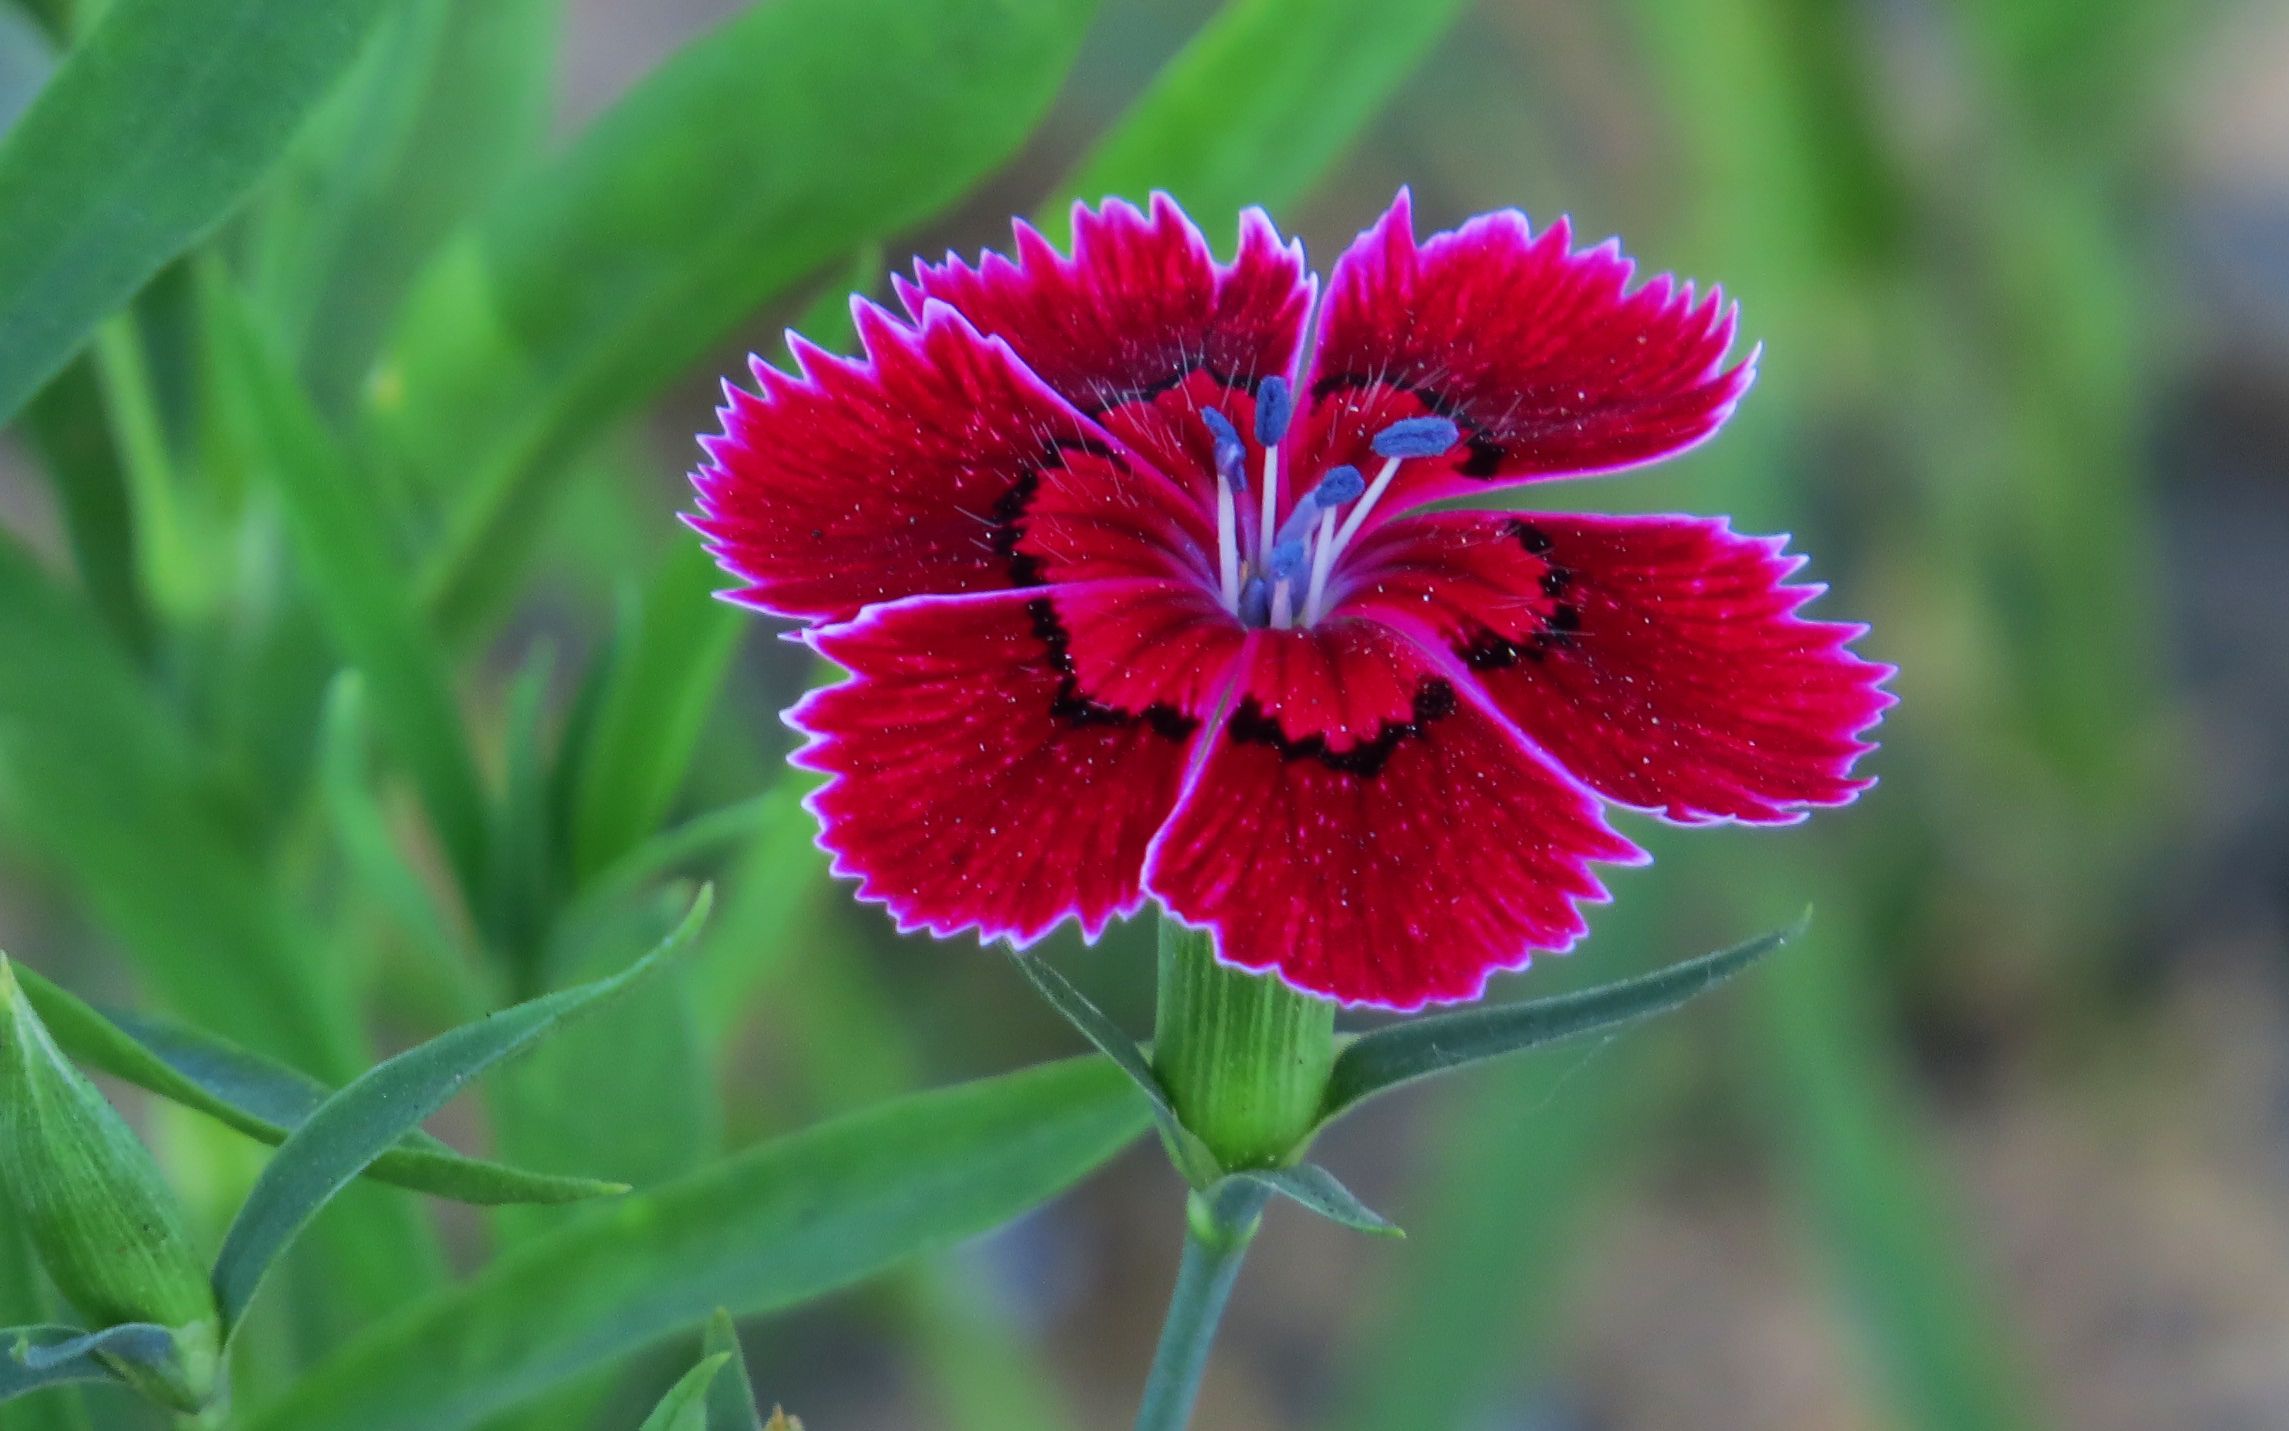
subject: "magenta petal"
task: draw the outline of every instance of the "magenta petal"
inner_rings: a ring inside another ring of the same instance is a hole
[[[1072,676],[1059,603],[1086,597],[1090,587],[918,600],[871,608],[853,623],[816,630],[813,644],[853,674],[844,683],[814,691],[789,713],[789,723],[810,737],[795,762],[833,777],[810,799],[837,874],[859,878],[859,897],[887,904],[902,928],[1031,942],[1069,916],[1090,936],[1140,904],[1139,877],[1147,844],[1173,807],[1198,738],[1200,715],[1181,692],[1159,707],[1129,713],[1082,694]]]
[[[1532,950],[1567,948],[1585,929],[1576,904],[1605,897],[1590,861],[1635,861],[1642,855],[1605,824],[1597,801],[1538,758],[1466,688],[1447,678],[1425,652],[1379,623],[1337,617],[1306,631],[1252,631],[1231,713],[1147,863],[1146,887],[1183,921],[1215,930],[1221,957],[1244,967],[1273,970],[1299,988],[1350,1003],[1404,1009],[1477,996],[1491,972],[1524,966]]]
[[[1203,235],[1167,195],[1154,195],[1148,215],[1121,201],[1073,208],[1073,254],[1068,258],[1025,222],[1014,224],[1016,259],[988,253],[974,267],[952,255],[940,266],[918,265],[914,280],[898,280],[899,296],[916,314],[931,299],[951,304],[984,332],[1003,338],[1044,382],[1126,441],[1159,470],[1195,485],[1212,470],[1209,433],[1197,416],[1202,407],[1216,406],[1247,434],[1254,390],[1266,375],[1293,376],[1313,291],[1299,245],[1283,242],[1260,209],[1242,215],[1238,252],[1230,264],[1217,263]]]
[[[1536,236],[1516,210],[1487,214],[1418,245],[1413,233],[1409,198],[1403,190],[1389,212],[1342,256],[1331,275],[1309,387],[1314,409],[1293,442],[1310,471],[1349,461],[1371,471],[1367,440],[1391,422],[1428,413],[1449,417],[1462,428],[1462,442],[1444,459],[1408,463],[1382,510],[1391,512],[1507,482],[1614,470],[1670,455],[1713,434],[1748,387],[1751,365],[1724,366],[1736,319],[1715,290],[1704,296],[1664,275],[1631,290],[1633,266],[1612,243],[1576,251],[1565,220]]]
[[[1033,377],[1000,341],[984,338],[950,308],[934,307],[914,330],[873,305],[855,304],[865,359],[852,362],[800,344],[801,377],[755,365],[762,396],[731,388],[721,435],[704,441],[709,460],[695,475],[700,511],[692,521],[724,568],[747,583],[735,596],[774,615],[845,620],[867,603],[1031,584],[1033,572],[1016,550],[1025,501],[1044,479],[1071,461],[1127,461],[1138,481],[1162,481],[1119,451],[1108,435]]]
[[[1682,821],[1793,821],[1806,807],[1842,804],[1870,782],[1850,772],[1871,744],[1859,737],[1893,701],[1879,686],[1891,669],[1860,659],[1847,648],[1862,628],[1806,619],[1797,613],[1821,588],[1786,584],[1801,560],[1782,555],[1782,540],[1740,536],[1719,519],[1443,513],[1408,517],[1373,533],[1359,553],[1361,572],[1340,608],[1391,621],[1449,649],[1470,667],[1494,704],[1551,758],[1607,798]]]

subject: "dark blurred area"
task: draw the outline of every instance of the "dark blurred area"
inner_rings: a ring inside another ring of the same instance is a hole
[[[1743,531],[1789,531],[1830,591],[1813,613],[1871,623],[1862,651],[1900,666],[1870,793],[1794,830],[1676,830],[1620,816],[1657,862],[1620,872],[1580,951],[1498,983],[1507,998],[1634,973],[1815,912],[1809,937],[1689,1015],[1390,1100],[1330,1135],[1324,1161],[1411,1234],[1388,1244],[1275,1213],[1246,1273],[1201,1406],[1203,1431],[1594,1431],[2044,1426],[2225,1431],[2289,1426],[2289,473],[2289,6],[2130,0],[1479,0],[1328,179],[1276,217],[1324,268],[1406,183],[1426,227],[1506,205],[1622,240],[1642,267],[1724,284],[1763,354],[1758,385],[1718,440],[1652,472],[1525,490],[1522,504],[1731,513]],[[885,1427],[1125,1424],[1163,1306],[1181,1228],[1178,1182],[1143,1144],[1070,1197],[930,1268],[749,1329],[756,1383],[817,1431]],[[994,953],[896,938],[878,911],[766,850],[724,881],[798,891],[794,937],[725,1005],[733,1143],[911,1090],[1076,1050],[1073,1037]],[[594,570],[641,570],[684,536],[668,523],[717,389],[748,348],[774,359],[794,302],[765,313],[651,413],[625,483],[579,497],[499,663],[543,632],[576,657],[610,622]],[[1198,0],[1108,0],[1052,118],[1015,163],[884,259],[999,246],[1215,7]],[[557,122],[570,133],[735,0],[576,0]],[[776,717],[810,673],[758,620],[708,728],[688,803],[702,809],[762,790],[788,741]],[[1143,924],[1052,956],[1132,1029],[1150,1026],[1151,932]],[[89,983],[117,974],[39,881],[0,874],[0,945],[85,953]],[[0,512],[24,530],[53,523],[26,481],[0,467]],[[1222,244],[1233,216],[1196,214]]]

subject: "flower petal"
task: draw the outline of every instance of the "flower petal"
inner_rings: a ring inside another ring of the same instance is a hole
[[[1864,628],[1806,619],[1796,613],[1823,588],[1785,584],[1802,559],[1781,555],[1785,539],[1738,536],[1720,519],[1452,513],[1409,516],[1370,535],[1356,554],[1359,570],[1338,609],[1390,621],[1452,651],[1472,670],[1496,706],[1550,757],[1607,798],[1691,824],[1720,818],[1764,823],[1794,821],[1808,806],[1844,804],[1871,781],[1850,775],[1855,761],[1874,746],[1858,738],[1893,701],[1879,686],[1892,669],[1860,659],[1847,646]]]
[[[1615,470],[1676,453],[1713,434],[1750,384],[1754,361],[1723,367],[1737,318],[1714,289],[1705,296],[1665,275],[1630,290],[1633,266],[1612,243],[1576,252],[1566,220],[1536,236],[1516,210],[1487,214],[1417,245],[1408,195],[1403,189],[1391,209],[1340,258],[1331,276],[1308,387],[1313,409],[1293,439],[1303,468],[1316,472],[1346,461],[1373,472],[1368,439],[1394,421],[1436,413],[1457,422],[1463,439],[1445,458],[1408,462],[1381,509],[1387,513],[1509,482]]]
[[[1605,898],[1589,861],[1638,861],[1640,853],[1605,824],[1597,800],[1542,761],[1463,684],[1448,679],[1428,653],[1379,623],[1337,616],[1307,630],[1250,632],[1229,718],[1147,862],[1146,887],[1181,919],[1216,931],[1222,958],[1245,967],[1274,970],[1298,988],[1344,1001],[1404,1010],[1478,996],[1492,971],[1523,966],[1532,950],[1568,947],[1585,929],[1576,902]]]
[[[967,929],[1028,944],[1072,916],[1089,938],[1140,904],[1139,877],[1147,844],[1176,801],[1203,718],[1220,692],[1206,676],[1127,710],[1078,689],[1062,607],[1084,602],[1094,588],[1080,587],[914,600],[870,608],[854,622],[815,630],[816,648],[851,671],[851,680],[812,692],[787,715],[790,724],[810,737],[794,762],[833,777],[808,802],[822,823],[821,846],[834,854],[834,873],[860,879],[859,897],[887,904],[902,930],[925,928],[943,937]],[[1124,610],[1118,602],[1099,601],[1089,611]]]
[[[1313,291],[1299,245],[1283,242],[1261,209],[1242,215],[1238,253],[1231,264],[1218,263],[1201,233],[1166,194],[1155,194],[1148,215],[1119,200],[1073,208],[1073,254],[1065,257],[1027,223],[1014,224],[1016,260],[989,253],[974,267],[955,256],[896,282],[901,299],[917,314],[930,299],[952,304],[981,330],[1005,339],[1042,380],[1180,482],[1203,492],[1213,484],[1212,439],[1197,412],[1215,406],[1249,436],[1253,393],[1265,375],[1293,376]],[[1251,437],[1250,464],[1261,462]]]
[[[691,521],[727,570],[748,584],[732,595],[775,615],[845,620],[868,602],[1034,585],[1041,575],[1017,548],[1026,504],[1048,476],[1070,469],[1119,468],[1133,483],[1163,482],[1025,369],[1003,341],[985,338],[952,309],[934,305],[912,329],[870,303],[853,305],[865,358],[852,362],[798,342],[799,377],[755,364],[761,396],[730,388],[722,435],[702,440],[709,460],[694,476],[700,511]]]

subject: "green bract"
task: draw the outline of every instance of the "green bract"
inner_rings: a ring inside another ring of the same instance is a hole
[[[203,1260],[194,1253],[180,1208],[148,1152],[88,1079],[65,1059],[21,992],[5,954],[0,956],[0,1179],[50,1279],[79,1312],[102,1329],[141,1324],[156,1330],[129,1349],[90,1346],[87,1353],[181,1410],[196,1410],[213,1394],[219,1367],[218,1313]],[[18,1358],[38,1369],[35,1356]]]

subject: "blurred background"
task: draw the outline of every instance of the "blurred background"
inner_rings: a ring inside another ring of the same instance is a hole
[[[2289,318],[2289,7],[2247,0],[1439,0],[1378,56],[1324,62],[1322,33],[1244,27],[1262,2],[1103,0],[1034,120],[987,159],[917,159],[921,195],[857,242],[759,259],[729,290],[697,280],[634,370],[592,364],[545,419],[523,407],[546,361],[511,362],[455,282],[458,223],[484,213],[494,251],[551,222],[543,169],[681,49],[745,7],[732,0],[518,0],[453,21],[434,87],[495,101],[401,115],[379,100],[389,31],[210,254],[173,265],[0,439],[0,519],[23,558],[1,584],[0,945],[84,991],[152,1005],[315,1065],[337,1035],[293,990],[346,980],[361,1037],[398,1047],[467,1007],[473,947],[506,951],[507,987],[543,986],[582,964],[553,917],[658,829],[687,834],[665,866],[718,877],[726,909],[685,994],[547,1052],[447,1136],[636,1181],[884,1097],[1075,1050],[1074,1037],[994,954],[905,940],[824,878],[793,808],[778,712],[812,678],[798,650],[704,597],[712,579],[672,517],[723,375],[794,322],[843,343],[839,298],[916,255],[1006,245],[1008,221],[1100,176],[1131,196],[1169,184],[1224,245],[1237,204],[1263,198],[1322,267],[1408,183],[1426,227],[1505,205],[1622,239],[1645,267],[1723,283],[1764,352],[1758,386],[1720,440],[1647,474],[1535,488],[1523,501],[1732,514],[1745,531],[1790,531],[1832,592],[1814,612],[1874,625],[1861,650],[1901,667],[1867,797],[1791,831],[1682,831],[1623,816],[1657,863],[1620,873],[1581,950],[1500,984],[1514,998],[1643,970],[1818,911],[1809,937],[1684,1017],[1387,1100],[1332,1134],[1324,1160],[1411,1236],[1390,1244],[1275,1212],[1243,1279],[1199,1425],[1287,1431],[2289,1426]],[[1181,1203],[1157,1150],[1142,1144],[1067,1198],[939,1262],[749,1329],[757,1383],[812,1427],[1024,1431],[1126,1423],[1174,1268]],[[547,785],[530,877],[474,913],[439,897],[454,856],[423,828],[421,782],[368,749],[328,624],[197,356],[209,261],[236,275],[333,429],[353,434],[421,558],[485,537],[425,590],[486,786]],[[1216,128],[1108,150],[1100,139],[1188,73],[1220,75],[1237,125],[1276,87],[1197,59],[1221,22],[1284,84],[1330,87],[1329,116],[1224,162]],[[1150,928],[1052,957],[1134,1030],[1150,1027]],[[156,1109],[149,1128],[185,1187],[226,1213],[253,1155]],[[873,132],[896,98],[861,82],[798,117],[758,93],[752,124]],[[529,280],[528,305],[576,311],[648,240],[634,223],[624,245]],[[70,6],[1,4],[0,101],[43,72],[38,27]],[[36,653],[68,621],[117,652],[83,671]],[[503,471],[498,509],[472,526],[425,516]],[[697,151],[659,156],[659,184],[706,183]],[[598,1086],[633,1063],[686,1099]],[[767,169],[725,174],[719,203],[738,211]],[[151,727],[163,756],[117,756]],[[339,1297],[309,1315],[365,1320]]]

